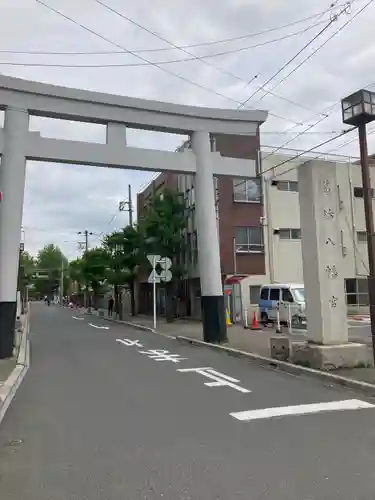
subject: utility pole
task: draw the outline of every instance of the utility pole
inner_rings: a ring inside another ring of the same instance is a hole
[[[132,189],[130,183],[128,186],[128,200],[124,200],[119,202],[119,211],[122,212],[126,211],[128,212],[129,220],[129,225],[133,227],[133,214],[132,193]]]
[[[83,231],[79,231],[77,234],[86,236],[85,237],[85,251],[87,252],[89,248],[89,244],[88,237],[92,235],[93,235],[93,233],[88,231],[87,229]]]
[[[119,211],[121,212],[128,211],[128,216],[129,226],[133,227],[133,213],[132,192],[132,188],[130,183],[128,186],[128,199],[119,202]],[[117,284],[115,287],[116,307],[118,315],[119,313],[120,321],[122,318],[122,299],[121,292],[119,292]],[[131,309],[134,316],[135,307],[133,302],[134,300],[134,282],[132,281],[130,286],[130,290],[132,303]]]
[[[89,243],[88,239],[89,235],[93,235],[93,233],[88,231],[86,228],[84,231],[79,231],[77,234],[86,236],[85,237],[85,252],[88,252],[89,248]],[[86,283],[86,290],[85,294],[84,299],[85,306],[89,309],[90,309],[90,303],[89,296],[90,298],[88,287],[89,289],[88,283]]]

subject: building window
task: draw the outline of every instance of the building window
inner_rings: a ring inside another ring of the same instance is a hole
[[[366,243],[367,241],[367,235],[366,231],[357,231],[357,241],[360,243]]]
[[[243,179],[238,178],[233,180],[233,187],[234,201],[241,202],[260,202],[261,198],[261,178]]]
[[[349,278],[345,280],[345,289],[347,305],[350,306],[369,306],[368,291],[368,283],[367,278]]]
[[[288,240],[300,240],[301,238],[301,229],[285,228],[281,229],[280,228],[278,232],[280,240],[281,239]]]
[[[294,192],[298,192],[298,182],[296,181],[288,181],[284,180],[286,181],[279,181],[277,182],[277,186],[278,190],[285,191]]]
[[[363,187],[354,187],[353,189],[353,193],[355,198],[363,198]],[[374,189],[371,189],[372,198],[374,198]]]
[[[261,227],[243,227],[239,228],[236,228],[236,253],[258,253],[263,252],[264,247],[263,242],[263,233]]]
[[[249,294],[250,304],[254,305],[255,304],[259,304],[260,296],[260,292],[261,286],[257,285],[250,285],[249,288]]]

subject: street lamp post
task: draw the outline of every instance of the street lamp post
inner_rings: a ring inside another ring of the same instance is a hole
[[[364,205],[366,226],[368,254],[369,267],[368,286],[372,341],[374,361],[375,361],[375,253],[375,244],[374,221],[372,203],[373,198],[371,185],[367,141],[366,124],[375,120],[375,93],[362,89],[343,99],[341,103],[342,107],[342,118],[344,123],[358,127],[361,169],[362,175]]]

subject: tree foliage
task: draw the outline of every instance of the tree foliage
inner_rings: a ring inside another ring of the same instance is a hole
[[[172,271],[174,280],[178,280],[183,275],[185,270],[181,264],[180,259],[182,253],[185,249],[185,245],[183,235],[183,231],[186,227],[186,211],[185,204],[181,196],[174,192],[166,189],[160,194],[155,195],[142,221],[142,229],[148,253],[155,254],[171,258],[172,262]]]
[[[49,279],[38,279],[33,281],[41,295],[52,294],[59,284],[62,263],[68,271],[69,280],[78,284],[80,289],[91,289],[94,295],[94,299],[104,292],[108,284],[114,285],[116,291],[125,284],[130,289],[132,314],[136,314],[135,303],[135,283],[139,271],[150,271],[150,264],[146,258],[149,253],[171,258],[172,262],[173,281],[166,284],[167,296],[167,317],[173,315],[171,300],[175,292],[175,284],[186,273],[180,257],[185,250],[183,232],[186,227],[185,205],[183,199],[173,191],[165,190],[161,193],[155,194],[138,225],[125,227],[106,236],[99,247],[86,251],[83,256],[72,261],[69,264],[59,248],[53,244],[47,245],[39,251],[35,260],[25,252],[23,259],[25,268],[31,272],[39,270],[47,274]]]
[[[27,282],[30,282],[35,271],[36,266],[36,262],[34,258],[31,254],[24,250],[21,254],[20,263],[20,267],[23,267],[24,273],[25,278]]]
[[[131,298],[131,312],[133,316],[136,314],[135,301],[135,282],[139,266],[145,261],[144,248],[144,239],[137,227],[128,225],[121,230],[106,236],[103,242],[104,247],[110,256],[110,260],[108,280],[117,287],[125,284],[129,285]],[[116,290],[117,300],[118,302],[118,290]]]
[[[34,272],[44,277],[40,277],[32,278],[36,293],[42,296],[46,295],[51,297],[55,293],[56,293],[60,285],[62,270],[66,270],[68,265],[68,260],[63,254],[59,247],[52,244],[48,244],[39,251],[35,260],[35,265]],[[64,282],[64,288],[67,288],[67,280],[65,277]]]
[[[147,253],[159,255],[163,257],[169,257],[172,261],[172,281],[166,284],[166,312],[167,320],[171,320],[175,314],[175,309],[173,300],[176,294],[176,283],[185,275],[185,270],[180,258],[185,250],[185,243],[183,235],[183,231],[186,227],[187,221],[185,204],[183,199],[179,194],[167,189],[161,193],[154,196],[142,220],[141,227],[145,242]]]

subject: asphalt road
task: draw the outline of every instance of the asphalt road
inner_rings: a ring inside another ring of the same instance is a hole
[[[357,400],[371,404],[375,402],[343,389],[326,386],[312,379],[285,374],[207,349],[183,345],[172,339],[136,330],[95,318],[74,319],[70,310],[38,304],[32,306],[32,365],[0,427],[0,500],[362,500],[373,499],[375,495],[375,408],[325,412],[269,418],[271,411],[266,409],[262,414],[250,413],[258,420],[242,421],[230,414],[247,411],[280,407]],[[232,379],[224,379],[232,386],[219,386],[217,372]],[[210,367],[215,372],[177,371],[203,367]],[[152,359],[162,354],[166,360]]]

